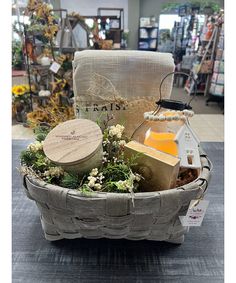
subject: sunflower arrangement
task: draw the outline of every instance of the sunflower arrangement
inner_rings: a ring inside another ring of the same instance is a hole
[[[74,108],[73,107],[60,105],[59,100],[58,93],[56,93],[49,99],[47,104],[44,108],[43,106],[37,108],[33,111],[27,114],[27,120],[30,127],[34,129],[35,128],[43,123],[44,124],[50,125],[51,128],[53,128],[60,123],[75,118]]]
[[[44,36],[51,42],[55,34],[58,30],[58,25],[56,21],[56,18],[52,10],[53,9],[52,5],[49,4],[40,0],[29,0],[27,7],[27,11],[29,15],[33,18],[33,16],[36,20],[34,25],[40,26],[42,31],[43,31]]]
[[[12,88],[12,93],[15,97],[19,97],[23,95],[28,92],[29,92],[29,85],[23,84],[21,85],[14,85]]]
[[[19,110],[19,107],[23,109],[25,107],[30,105],[30,100],[29,85],[25,84],[21,84],[23,85],[14,85],[12,88],[12,102],[13,110],[14,108],[16,112],[18,107]]]
[[[30,98],[29,85],[25,84],[20,84],[22,85],[14,85],[12,88],[12,117],[16,117],[19,122],[23,122],[24,119],[22,117],[24,116],[25,118],[26,113],[30,111]]]

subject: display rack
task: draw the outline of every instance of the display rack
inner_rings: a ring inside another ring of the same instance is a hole
[[[28,77],[28,81],[30,89],[31,110],[33,110],[38,106],[45,106],[47,102],[52,96],[39,96],[40,90],[47,90],[52,91],[52,82],[55,82],[55,78],[59,79],[62,78],[62,70],[55,73],[50,69],[52,62],[48,63],[48,65],[42,65],[38,59],[42,54],[44,48],[47,47],[51,50],[51,60],[55,61],[56,54],[63,54],[73,56],[73,53],[77,50],[83,50],[80,48],[78,48],[73,30],[79,23],[85,30],[87,33],[86,27],[83,27],[83,23],[76,17],[69,15],[68,14],[66,9],[54,9],[53,12],[59,13],[58,21],[60,33],[59,37],[59,45],[55,45],[56,41],[49,45],[43,41],[43,33],[40,31],[35,31],[29,30],[24,24],[24,40],[26,61],[26,65]],[[69,29],[71,40],[71,45],[66,46],[62,45],[65,43],[64,38],[64,32],[66,28]],[[66,101],[70,97],[72,90],[72,85],[66,93]],[[35,87],[35,92],[32,91],[32,85],[36,86]],[[68,69],[72,71],[72,66]],[[26,46],[30,45],[30,49]],[[65,16],[62,16],[64,12]]]
[[[158,32],[159,34],[158,24],[155,17],[141,17],[139,21],[139,27],[138,31],[139,35],[138,42],[138,50],[151,51],[157,51],[158,43]]]
[[[157,50],[158,42],[158,27],[155,27],[150,26],[146,27],[139,27],[139,36],[138,49],[141,50],[155,51]]]
[[[98,8],[97,11],[97,17],[100,21],[100,27],[99,31],[104,33],[106,41],[107,40],[112,40],[114,45],[115,44],[120,46],[121,44],[122,38],[122,34],[124,30],[124,9],[122,8],[110,8],[104,7],[106,8]],[[102,15],[102,11],[111,12],[117,12],[120,14],[116,16],[112,15],[108,16],[109,15],[104,16]]]
[[[216,52],[216,56],[214,64],[213,74],[211,78],[211,80],[209,92],[210,95],[206,102],[206,106],[210,102],[224,103],[224,26],[222,23],[222,27],[221,27],[219,39]]]
[[[196,60],[193,64],[193,66],[190,72],[191,75],[198,81],[197,92],[197,93],[201,93],[205,96],[208,94],[210,85],[211,78],[213,70],[213,65],[215,58],[216,49],[219,33],[219,26],[215,25],[214,29],[211,36],[209,40],[203,40],[201,41],[202,45],[200,50],[200,47],[196,55]],[[194,83],[192,79],[191,78],[186,82],[185,89],[189,95],[193,94],[193,89]],[[199,51],[202,50],[201,52]]]

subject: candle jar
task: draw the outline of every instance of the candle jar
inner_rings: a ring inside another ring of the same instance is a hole
[[[154,111],[144,113],[144,122],[133,132],[132,139],[138,142],[174,156],[179,156],[178,145],[176,142],[176,135],[180,129],[185,123],[189,125],[188,118],[193,116],[193,111],[191,111],[192,108],[190,104],[194,96],[190,99],[189,104],[174,100],[166,99],[161,99],[161,88],[164,81],[169,75],[178,74],[190,76],[188,74],[181,72],[173,72],[165,76],[160,84],[159,93],[160,91],[160,99],[156,102],[157,106]],[[195,84],[192,86],[195,87],[195,93],[196,95],[196,83],[194,78],[192,78]]]
[[[43,145],[43,149],[45,154],[49,160],[58,166],[60,166],[66,171],[78,174],[79,176],[83,176],[88,173],[94,168],[99,168],[102,164],[103,153],[102,144],[103,137],[102,132],[100,128],[95,122],[85,119],[72,119],[74,120],[69,120],[58,125],[53,129],[49,133],[46,138]]]

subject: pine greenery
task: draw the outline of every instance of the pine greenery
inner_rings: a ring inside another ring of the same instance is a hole
[[[45,140],[46,137],[49,132],[50,132],[51,128],[47,126],[36,126],[38,127],[34,128],[35,139],[40,142]]]
[[[77,189],[80,185],[80,181],[81,181],[78,175],[71,173],[66,173],[66,171],[61,181],[61,186],[64,187],[71,189]]]

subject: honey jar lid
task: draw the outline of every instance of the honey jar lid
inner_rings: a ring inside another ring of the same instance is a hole
[[[43,149],[46,156],[53,162],[58,165],[69,165],[79,163],[89,158],[96,153],[96,152],[101,146],[103,137],[102,132],[99,126],[94,122],[90,120],[84,119],[74,119],[62,123],[56,126],[53,130],[49,132],[44,142]]]

